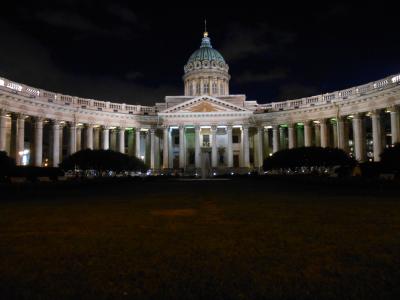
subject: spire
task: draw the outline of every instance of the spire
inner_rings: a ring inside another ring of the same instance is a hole
[[[204,30],[205,30],[203,35],[202,42],[200,48],[206,48],[204,47],[211,48],[212,48],[211,44],[210,39],[208,36],[207,27],[207,23],[205,18],[204,23],[204,27],[205,25]]]

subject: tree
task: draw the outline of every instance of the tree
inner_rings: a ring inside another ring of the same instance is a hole
[[[355,165],[356,161],[345,152],[343,150],[336,148],[308,147],[301,147],[299,148],[287,149],[279,151],[270,157],[266,158],[264,161],[263,167],[265,171],[279,169],[294,169],[302,167],[325,167],[342,166],[351,167]]]
[[[381,155],[381,161],[382,169],[387,172],[400,172],[400,143],[396,143],[393,147],[385,148]]]
[[[5,177],[10,175],[11,171],[15,168],[15,161],[13,158],[9,157],[5,151],[0,151],[0,180],[5,178]]]
[[[63,160],[60,166],[63,170],[72,170],[76,168],[83,170],[112,171],[117,171],[117,172],[125,170],[136,171],[143,171],[147,170],[147,166],[145,164],[141,159],[118,152],[110,150],[96,150],[86,149],[77,152],[69,156]]]

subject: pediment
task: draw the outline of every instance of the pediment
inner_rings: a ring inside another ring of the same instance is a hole
[[[184,102],[174,106],[162,111],[162,113],[210,113],[231,112],[247,112],[248,110],[244,108],[230,103],[211,96],[201,96]]]

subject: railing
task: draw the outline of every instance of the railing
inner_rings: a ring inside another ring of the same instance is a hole
[[[4,78],[0,78],[0,90],[2,90],[29,98],[34,98],[38,101],[47,102],[68,106],[79,109],[87,109],[132,114],[151,115],[155,115],[158,111],[156,106],[131,105],[122,103],[115,103],[90,99],[82,98],[59,94],[35,88],[14,82]],[[311,106],[329,104],[327,103],[337,102],[358,97],[378,91],[391,88],[400,84],[400,74],[396,74],[383,79],[347,89],[326,94],[303,98],[257,105],[253,109],[257,112],[280,111],[311,107]]]
[[[317,105],[321,105],[350,99],[358,97],[378,91],[391,88],[397,85],[400,85],[400,74],[396,74],[377,81],[346,89],[326,94],[309,97],[298,99],[290,100],[279,102],[273,102],[265,104],[260,104],[256,111],[261,113],[263,112],[288,110],[301,108],[305,108]]]
[[[114,112],[130,114],[138,114],[155,115],[157,111],[156,107],[137,105],[129,105],[121,103],[115,103],[90,99],[82,98],[59,94],[35,88],[14,82],[4,78],[0,78],[0,90],[9,92],[29,98],[35,98],[35,100],[49,103],[53,103],[65,106],[67,106],[79,109],[85,109],[109,112]]]

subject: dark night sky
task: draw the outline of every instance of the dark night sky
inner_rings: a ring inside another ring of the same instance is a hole
[[[257,100],[262,103],[300,97],[349,87],[400,72],[400,41],[398,12],[395,8],[383,3],[367,4],[351,4],[307,5],[303,2],[297,7],[285,1],[275,1],[283,4],[267,4],[266,9],[250,3],[238,8],[218,8],[215,4],[210,8],[189,6],[185,9],[156,7],[155,1],[152,9],[138,9],[134,1],[19,1],[10,3],[10,7],[2,7],[0,14],[0,76],[41,88],[77,96],[137,104],[152,104],[163,100],[164,95],[181,95],[183,91],[183,67],[192,52],[199,47],[203,30],[203,19],[207,18],[212,45],[221,52],[230,67],[232,94],[244,93],[249,100]]]

